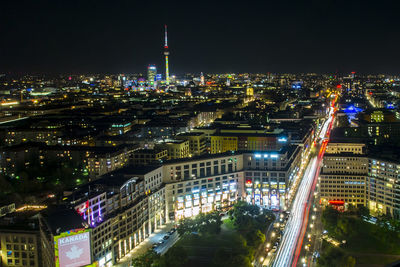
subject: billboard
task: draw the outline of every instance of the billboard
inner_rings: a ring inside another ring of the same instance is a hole
[[[83,266],[91,264],[91,256],[90,235],[90,231],[86,229],[77,229],[68,231],[59,235],[54,238],[55,245],[56,267],[76,267]]]

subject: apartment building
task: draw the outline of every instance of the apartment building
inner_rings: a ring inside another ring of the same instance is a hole
[[[368,160],[368,174],[366,182],[366,197],[371,214],[384,214],[400,220],[400,161],[398,157],[392,157],[392,155],[388,156],[382,153],[371,153]]]
[[[139,149],[134,151],[132,157],[131,162],[135,165],[143,165],[154,164],[162,162],[163,160],[167,160],[168,156],[168,151],[165,149]]]
[[[7,267],[16,266],[38,267],[43,266],[40,250],[39,233],[37,220],[30,218],[36,213],[28,211],[23,212],[15,212],[7,216],[9,223],[5,224],[8,220],[4,217],[0,224],[0,260],[1,266]]]
[[[155,146],[159,149],[164,149],[168,151],[168,159],[175,159],[186,158],[190,156],[189,141],[190,140],[175,140],[169,139],[164,142]]]
[[[356,206],[365,206],[367,201],[366,196],[366,178],[368,170],[368,159],[366,153],[366,149],[364,144],[352,143],[329,143],[326,149],[320,174],[320,185],[321,199],[322,203],[343,206],[347,203]]]
[[[240,128],[238,129],[222,129],[217,133],[213,134],[211,137],[211,154],[219,153],[223,153],[229,151],[247,150],[262,151],[271,151],[278,150],[287,144],[289,138],[284,134],[282,129],[276,129],[270,132],[264,129],[252,129]]]
[[[169,220],[175,220],[196,215],[200,212],[208,212],[216,209],[228,207],[243,197],[243,175],[242,171],[243,165],[242,155],[237,153],[225,153],[217,155],[205,155],[193,158],[169,161],[163,164],[163,169],[166,194],[166,210]]]
[[[299,171],[301,162],[301,148],[298,146],[288,146],[278,151],[269,151],[268,153],[264,151],[243,154],[243,165],[245,188],[246,201],[254,204],[273,209],[284,209],[286,205],[289,189],[297,172]]]
[[[175,138],[179,140],[188,140],[189,142],[189,154],[192,156],[198,156],[204,154],[206,151],[206,137],[204,133],[194,132],[189,132],[187,133],[182,133],[176,136]]]

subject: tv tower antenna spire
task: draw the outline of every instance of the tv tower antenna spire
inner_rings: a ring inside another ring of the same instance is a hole
[[[168,56],[169,56],[168,43],[167,26],[166,24],[165,26],[165,43],[164,48],[165,62],[165,66],[166,82],[168,86],[169,84],[169,73]]]

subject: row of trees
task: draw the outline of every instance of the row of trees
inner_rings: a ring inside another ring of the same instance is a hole
[[[341,212],[329,206],[323,211],[322,218],[322,222],[325,228],[330,234],[332,236],[340,240],[345,239],[360,234],[360,230],[367,229],[372,232],[372,234],[384,243],[391,243],[395,244],[400,238],[400,222],[389,217],[382,215],[377,217],[375,228],[362,220],[365,218],[370,218],[369,210],[363,206],[358,208],[350,207],[346,212]]]
[[[353,251],[365,250],[397,254],[400,250],[399,242],[400,238],[400,222],[384,216],[378,216],[375,224],[363,220],[370,219],[369,210],[365,207],[358,208],[351,206],[345,211],[341,212],[329,206],[323,211],[321,219],[324,226],[330,236],[338,240],[346,240],[346,243],[339,247],[332,247],[326,244],[321,257],[318,262],[320,266],[354,266],[356,260],[346,253]]]
[[[245,202],[237,202],[229,212],[229,219],[233,222],[234,228],[238,235],[234,245],[233,243],[231,249],[221,248],[216,251],[213,261],[214,266],[226,266],[251,267],[254,259],[255,252],[259,246],[265,242],[266,238],[264,232],[275,219],[275,217],[272,212],[266,210],[262,210],[257,206],[249,204]]]
[[[233,223],[237,232],[245,238],[249,246],[256,248],[261,244],[265,242],[265,235],[263,234],[267,228],[275,219],[274,214],[270,211],[262,209],[255,205],[251,205],[246,202],[238,202],[229,212],[229,218]]]
[[[323,248],[323,252],[318,260],[318,266],[323,267],[354,267],[356,263],[356,262],[355,258],[351,256],[347,256],[341,248],[332,246],[325,243]]]
[[[180,224],[177,230],[179,235],[184,236],[182,235],[194,233],[202,235],[216,235],[220,233],[221,229],[222,222],[221,217],[217,211],[212,212],[207,214],[201,213],[194,218],[185,218],[180,221]]]
[[[263,233],[275,219],[275,217],[272,212],[266,210],[262,210],[257,206],[251,205],[245,202],[237,202],[229,212],[229,218],[234,227],[234,231],[230,237],[229,235],[230,245],[223,244],[223,247],[215,247],[211,244],[210,265],[217,267],[251,267],[256,249],[265,242],[266,237]],[[184,238],[190,238],[203,243],[201,240],[221,240],[227,236],[221,233],[222,219],[219,211],[215,211],[207,214],[200,214],[194,218],[186,218],[181,220],[177,230],[179,235]],[[183,247],[173,246],[165,255],[161,256],[151,251],[137,258],[133,262],[133,266],[138,267],[152,267],[159,266],[163,267],[176,266],[184,266],[188,259],[187,253]]]
[[[146,253],[132,260],[132,265],[135,267],[178,267],[183,266],[188,261],[188,257],[186,252],[184,248],[176,246],[172,246],[167,252],[167,253],[162,256],[158,254],[152,250],[150,250]]]

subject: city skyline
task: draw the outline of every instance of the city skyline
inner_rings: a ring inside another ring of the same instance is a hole
[[[191,2],[76,0],[69,1],[39,0],[21,0],[4,3],[0,12],[0,208],[0,266],[5,267],[283,267],[379,267],[400,266],[400,75],[398,67],[400,57],[397,13],[400,6],[393,1],[300,0],[296,1],[209,1]]]
[[[399,23],[395,16],[396,4],[392,1],[365,1],[310,3],[303,2],[281,3],[256,3],[245,5],[235,2],[204,3],[197,5],[157,2],[135,4],[119,1],[110,5],[104,1],[84,2],[75,1],[64,4],[41,0],[34,3],[6,3],[1,19],[4,26],[0,31],[6,42],[0,44],[2,61],[0,71],[6,73],[24,72],[33,73],[130,73],[145,72],[145,66],[151,63],[163,68],[163,32],[165,23],[169,26],[172,58],[170,62],[172,74],[179,75],[188,72],[200,73],[245,72],[293,72],[340,73],[354,71],[358,73],[382,73],[395,74],[397,63],[400,58],[396,45],[398,37],[395,33]]]

